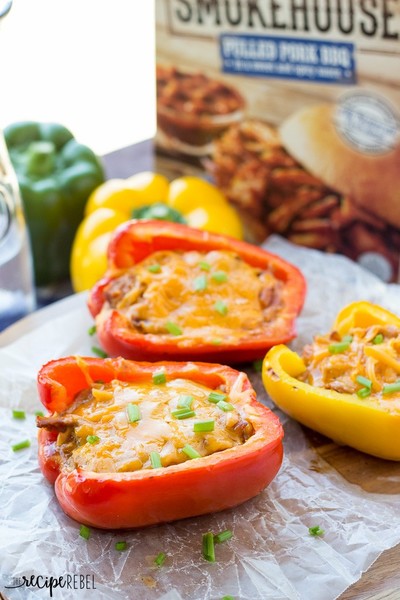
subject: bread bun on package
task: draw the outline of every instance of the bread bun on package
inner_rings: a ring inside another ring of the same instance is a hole
[[[281,126],[280,133],[285,149],[309,172],[323,181],[326,185],[343,194],[348,195],[355,204],[367,211],[374,214],[393,226],[400,228],[400,143],[386,153],[378,154],[368,154],[357,151],[342,137],[336,124],[334,104],[324,104],[305,108],[291,115]]]

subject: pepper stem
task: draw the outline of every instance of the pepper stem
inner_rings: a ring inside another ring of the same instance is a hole
[[[44,176],[49,174],[54,170],[55,164],[55,153],[56,149],[54,144],[50,141],[35,141],[30,144],[27,150],[27,170],[30,175]]]

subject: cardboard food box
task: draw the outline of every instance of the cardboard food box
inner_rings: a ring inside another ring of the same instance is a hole
[[[272,233],[277,233],[300,245],[349,256],[387,281],[398,281],[400,248],[400,0],[156,0],[157,39],[157,169],[171,177],[184,174],[203,176],[215,183],[241,214],[248,240],[259,243]]]

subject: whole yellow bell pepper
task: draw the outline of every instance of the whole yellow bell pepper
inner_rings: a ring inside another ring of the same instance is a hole
[[[91,288],[105,273],[107,264],[106,251],[113,232],[118,225],[132,218],[145,218],[169,220],[185,223],[189,226],[242,239],[243,233],[241,222],[235,210],[227,201],[221,192],[212,184],[200,178],[189,176],[177,178],[170,183],[167,178],[160,174],[149,172],[142,172],[125,179],[110,179],[95,189],[90,196],[85,207],[85,217],[77,231],[71,252],[71,279],[74,290],[78,292]]]
[[[309,428],[313,429],[341,444],[347,445],[369,454],[382,458],[400,461],[400,406],[388,408],[381,403],[379,397],[382,392],[361,397],[356,394],[340,393],[331,389],[313,386],[297,379],[307,368],[301,357],[284,345],[278,345],[270,350],[263,361],[262,374],[264,386],[274,403],[287,414]],[[400,332],[400,319],[385,309],[367,302],[355,302],[343,309],[336,318],[333,328],[342,337],[347,335],[355,328],[367,328],[374,325],[394,325]],[[367,353],[379,357],[379,341],[368,344]],[[400,376],[400,363],[397,359],[398,372]],[[359,378],[365,381],[368,386],[369,379]]]

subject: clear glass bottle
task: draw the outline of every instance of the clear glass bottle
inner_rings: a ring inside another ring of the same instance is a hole
[[[0,331],[33,310],[35,306],[35,292],[33,276],[32,258],[28,233],[26,225],[16,176],[11,164],[3,136],[0,130]]]

